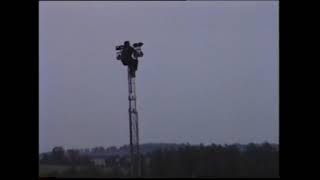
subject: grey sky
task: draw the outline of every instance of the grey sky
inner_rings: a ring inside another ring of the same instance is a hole
[[[142,49],[145,55],[140,61],[136,82],[137,88],[140,134],[141,142],[172,142],[179,143],[188,142],[193,144],[204,143],[241,143],[269,141],[278,143],[279,132],[278,57],[278,1],[247,1],[239,2],[231,1],[219,2],[83,2],[39,2],[40,78],[39,152],[51,150],[55,145],[62,145],[66,148],[81,148],[99,146],[123,145],[128,143],[128,97],[126,68],[116,59],[115,46],[126,40],[145,43]]]

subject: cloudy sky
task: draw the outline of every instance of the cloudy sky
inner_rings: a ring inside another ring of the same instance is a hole
[[[127,145],[129,141],[128,104],[128,93],[126,68],[116,58],[115,46],[126,40],[133,42],[144,42],[143,51],[145,55],[140,61],[136,82],[141,143],[156,142],[203,144],[217,143],[222,144],[228,143],[271,142],[278,143],[279,133],[279,114],[278,75],[279,71],[278,44],[279,37],[278,22],[278,1],[262,1],[168,2],[56,2],[39,2],[39,66],[39,98],[40,102],[39,117],[39,152],[49,151],[55,146],[60,145],[66,148],[90,148],[96,146]]]

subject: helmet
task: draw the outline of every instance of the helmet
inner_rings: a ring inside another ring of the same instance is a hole
[[[130,46],[130,42],[129,41],[125,41],[124,44],[124,46]]]

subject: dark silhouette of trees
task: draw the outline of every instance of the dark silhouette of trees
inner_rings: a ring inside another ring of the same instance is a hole
[[[65,151],[63,147],[59,146],[55,147],[52,150],[52,159],[54,163],[66,164],[65,163],[66,160],[65,155]]]
[[[177,148],[160,148],[155,151],[146,153],[142,155],[142,165],[143,177],[158,177],[162,178],[173,177],[183,177],[187,178],[196,177],[236,178],[272,178],[279,177],[279,155],[278,146],[267,143],[257,144],[251,143],[247,145],[234,144],[230,145],[219,145],[213,144],[206,146],[202,144],[198,145],[193,145],[187,144],[181,145]],[[50,155],[43,156],[42,160],[51,161],[58,163],[65,163],[65,154],[68,154],[69,160],[73,161],[72,168],[64,172],[52,172],[51,175],[62,177],[128,177],[129,167],[128,155],[122,156],[117,155],[110,157],[106,160],[108,171],[102,168],[95,167],[90,161],[89,157],[81,155],[77,150],[69,150],[65,153],[63,147],[55,147]],[[80,170],[74,167],[83,164],[86,168]],[[96,151],[101,152],[103,148],[97,148]]]
[[[246,146],[244,151],[240,150],[236,145],[227,145],[223,146],[214,144],[206,147],[202,145],[198,146],[193,146],[187,145],[186,147],[175,150],[158,150],[150,155],[151,162],[148,169],[145,170],[147,177],[219,177],[236,178],[243,177],[241,178],[250,177],[279,177],[279,159],[278,151],[268,143],[261,144],[263,145],[250,144]]]

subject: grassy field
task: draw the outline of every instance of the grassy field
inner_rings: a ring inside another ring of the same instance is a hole
[[[60,173],[72,167],[68,166],[60,165],[51,165],[39,164],[39,173],[40,177],[42,175],[48,175],[50,173],[55,172],[55,171]]]
[[[63,173],[63,172],[71,169],[71,166],[65,165],[55,165],[39,164],[39,175],[40,177],[44,177],[51,176],[51,174],[59,173]],[[90,167],[84,166],[77,166],[75,167],[77,171],[86,170]],[[110,168],[106,167],[102,168],[102,167],[101,167],[97,169],[99,169],[99,171],[105,172],[109,172],[110,170]]]
[[[70,166],[58,165],[42,165],[42,163],[39,167],[39,171],[43,172],[47,172],[54,171],[54,170],[60,172],[61,172],[68,169],[68,168],[72,168]]]

